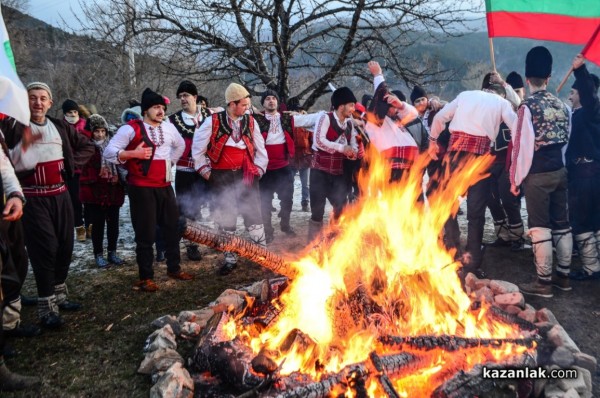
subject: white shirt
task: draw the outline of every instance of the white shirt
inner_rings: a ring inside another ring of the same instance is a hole
[[[172,163],[176,162],[181,156],[185,149],[185,141],[174,126],[170,123],[164,121],[159,125],[162,129],[163,137],[162,142],[159,133],[156,128],[154,134],[151,133],[151,125],[144,123],[148,137],[156,145],[153,160],[166,160]],[[135,136],[135,132],[132,126],[127,124],[120,127],[110,141],[104,151],[103,156],[107,161],[116,164],[125,164],[118,157],[119,152],[124,150]]]
[[[210,161],[206,155],[207,149],[212,133],[212,117],[208,117],[195,132],[192,144],[192,155],[196,170],[200,172],[200,169],[210,165]],[[259,169],[262,177],[267,168],[268,158],[265,146],[265,142],[257,122],[253,118],[254,122],[253,140],[255,150],[254,163]],[[246,145],[241,138],[237,143],[230,136],[224,146],[234,147],[240,149],[246,149]],[[236,121],[240,119],[239,117]]]
[[[432,123],[430,135],[433,139],[437,139],[444,129],[447,122],[451,121],[449,128],[450,132],[460,131],[475,136],[487,136],[491,141],[495,141],[502,120],[513,132],[517,121],[517,117],[510,102],[496,94],[489,93],[479,90],[461,92],[453,101],[443,107],[435,116]]]
[[[343,123],[340,121],[335,111],[333,113],[335,121],[342,130],[345,130],[349,123],[352,126],[350,143],[348,143],[345,134],[341,134],[335,141],[329,141],[326,136],[330,126],[330,119],[328,113],[322,113],[318,120],[314,136],[315,138],[312,147],[313,151],[320,150],[330,153],[334,153],[338,152],[343,153],[345,145],[350,145],[356,152],[358,149],[356,138],[356,132],[353,124],[350,118],[346,118]]]
[[[15,174],[13,167],[10,161],[7,157],[3,150],[0,149],[0,173],[2,180],[3,190],[6,195],[9,195],[14,192],[18,192],[23,193],[18,179]]]
[[[365,130],[369,137],[371,143],[380,153],[392,147],[407,147],[412,146],[417,147],[416,142],[410,133],[402,127],[397,125],[393,120],[386,116],[381,126],[377,126],[376,124],[369,122],[366,123]]]
[[[38,163],[42,163],[52,161],[63,159],[63,143],[55,124],[46,118],[44,125],[40,125],[33,122],[29,123],[34,136],[41,135],[42,138],[30,145],[26,152],[22,152],[21,143],[18,143],[10,152],[11,157],[16,171],[33,170]]]

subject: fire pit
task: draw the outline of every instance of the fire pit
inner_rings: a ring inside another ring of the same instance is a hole
[[[234,237],[217,235],[198,226],[189,225],[184,237],[223,250],[233,250],[284,276],[261,283],[252,294],[229,292],[231,297],[215,304],[210,311],[177,322],[167,320],[167,331],[180,327],[188,330],[183,335],[199,335],[189,366],[194,372],[195,396],[282,397],[449,397],[479,396],[492,392],[509,396],[529,396],[534,384],[527,380],[491,380],[483,378],[483,367],[490,369],[536,365],[539,338],[536,311],[525,307],[524,300],[515,285],[494,281],[481,281],[471,275],[462,283],[457,274],[460,264],[454,260],[455,253],[446,251],[438,238],[448,215],[458,211],[457,197],[482,176],[478,170],[485,170],[491,159],[482,157],[468,161],[428,197],[428,205],[419,201],[421,179],[426,160],[422,158],[398,186],[388,184],[389,169],[384,159],[372,155],[369,174],[358,176],[364,196],[296,260],[284,260],[266,250]]]

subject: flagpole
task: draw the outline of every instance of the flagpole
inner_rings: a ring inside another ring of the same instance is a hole
[[[494,51],[493,42],[493,40],[490,36],[489,41],[490,49],[490,53],[491,61],[493,69],[493,72],[496,72],[496,67]]]
[[[564,77],[563,78],[556,90],[557,94],[559,93],[567,81],[573,71],[573,67],[571,65],[571,67]]]

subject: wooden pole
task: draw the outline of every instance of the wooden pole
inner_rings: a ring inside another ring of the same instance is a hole
[[[556,90],[557,94],[561,91],[562,87],[563,87],[573,71],[573,67],[571,65],[571,67],[564,77],[563,78]]]
[[[496,68],[494,50],[493,44],[493,40],[490,36],[489,40],[490,50],[490,54],[492,66],[493,68],[493,72],[496,72]]]

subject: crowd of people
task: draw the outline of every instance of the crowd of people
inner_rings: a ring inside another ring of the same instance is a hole
[[[125,263],[118,255],[119,211],[127,194],[135,240],[139,278],[132,288],[144,292],[156,292],[153,262],[166,260],[168,277],[184,282],[195,278],[181,268],[181,226],[184,219],[201,220],[207,208],[216,228],[223,234],[236,234],[238,216],[242,216],[250,240],[264,247],[275,239],[272,213],[275,193],[280,201],[279,228],[286,235],[297,234],[290,222],[296,173],[300,174],[302,211],[310,212],[307,240],[316,238],[323,227],[327,200],[333,208],[332,223],[340,216],[345,205],[361,194],[356,185],[356,173],[364,164],[365,149],[372,145],[391,165],[390,185],[399,182],[420,154],[432,157],[427,169],[429,181],[421,199],[437,189],[443,175],[450,175],[468,159],[491,154],[495,158],[487,176],[469,187],[466,195],[467,238],[463,248],[455,215],[449,218],[443,230],[443,241],[462,263],[461,277],[470,272],[483,276],[485,210],[489,207],[498,239],[488,244],[521,251],[525,246],[525,230],[520,211],[523,193],[527,207],[529,235],[537,273],[532,282],[518,285],[523,293],[552,298],[552,289],[571,290],[570,280],[600,279],[600,103],[598,97],[599,78],[589,73],[580,54],[572,62],[575,78],[567,106],[546,89],[552,70],[552,56],[545,47],[535,47],[526,55],[525,80],[514,71],[505,80],[495,71],[484,76],[481,90],[464,91],[448,103],[415,86],[408,100],[400,90],[391,90],[379,63],[372,61],[366,65],[373,77],[373,95],[365,95],[360,103],[348,87],[337,88],[331,95],[331,110],[307,113],[296,103],[284,104],[276,91],[266,90],[260,98],[261,109],[252,108],[250,92],[243,86],[232,82],[224,92],[225,108],[210,108],[192,81],[182,81],[175,92],[182,108],[167,117],[168,99],[148,88],[122,115],[122,125],[113,134],[100,114],[84,115],[76,102],[69,99],[62,104],[63,120],[46,115],[53,104],[52,88],[40,81],[27,85],[31,122],[28,127],[5,115],[0,121],[1,137],[0,168],[5,202],[0,231],[3,311],[0,344],[5,355],[4,336],[36,336],[43,329],[58,329],[65,323],[60,311],[80,311],[81,305],[70,300],[66,283],[75,240],[91,238],[95,264],[101,268]],[[30,262],[36,282],[38,326],[21,323],[21,289]],[[0,390],[24,389],[40,382],[37,378],[11,374],[0,356]],[[225,276],[236,268],[237,255],[226,251],[216,270]],[[187,258],[196,262],[203,257],[196,243],[186,242]],[[584,269],[574,272],[570,269],[574,240]],[[105,257],[104,238],[106,229],[107,252]],[[553,249],[558,263],[553,267]]]

